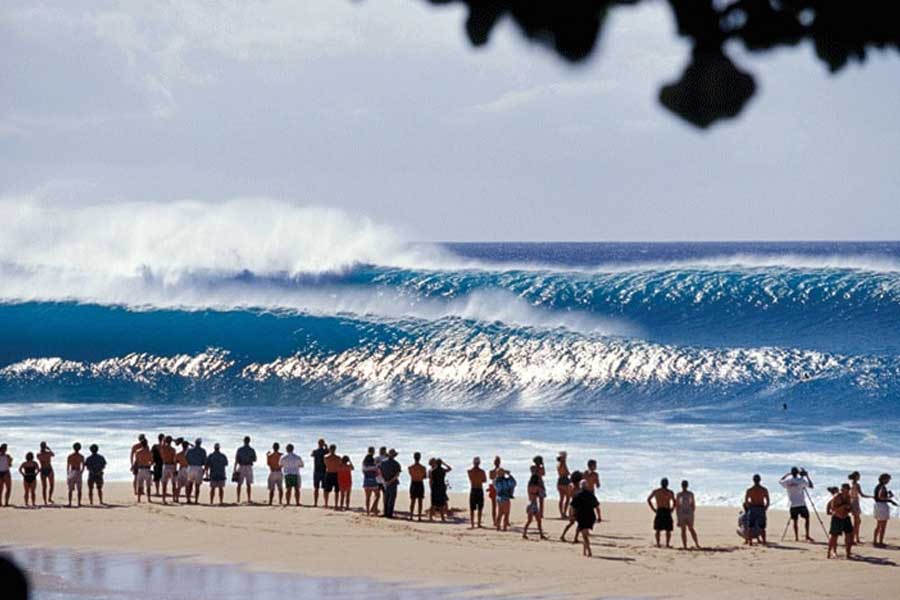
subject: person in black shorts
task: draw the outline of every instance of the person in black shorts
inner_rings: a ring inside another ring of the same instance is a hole
[[[323,482],[324,498],[324,504],[327,509],[328,505],[329,495],[334,491],[334,508],[338,509],[339,491],[338,473],[342,470],[343,464],[341,457],[336,453],[336,444],[331,444],[328,448],[328,454],[324,457],[325,469],[325,474]]]
[[[851,487],[848,483],[844,483],[840,491],[834,495],[828,504],[826,510],[832,517],[830,526],[827,558],[837,557],[837,548],[839,536],[844,535],[846,555],[848,559],[852,558],[852,548],[854,540],[854,527],[851,515],[852,508]]]
[[[665,531],[666,537],[666,548],[671,547],[671,536],[674,526],[672,516],[672,512],[676,505],[676,501],[674,493],[668,487],[669,483],[667,478],[663,478],[659,488],[655,489],[647,498],[647,502],[651,509],[655,513],[654,524],[655,537],[657,547],[661,546],[661,533]],[[655,498],[656,505],[652,504]]]
[[[416,505],[418,506],[418,520],[422,521],[423,502],[425,495],[425,488],[424,481],[427,477],[427,469],[421,463],[421,453],[416,451],[413,455],[414,463],[408,467],[408,471],[410,478],[410,486],[409,490],[410,496],[410,504],[409,519],[412,520],[415,513]]]
[[[314,491],[314,506],[318,506],[319,490],[324,483],[326,471],[325,464],[325,458],[328,453],[328,448],[325,439],[319,439],[317,448],[312,451],[310,456],[314,459],[313,481]]]
[[[599,506],[599,502],[593,492],[588,489],[587,482],[579,481],[579,492],[575,494],[569,504],[569,508],[572,516],[577,523],[577,528],[574,541],[577,541],[579,533],[582,537],[583,541],[583,556],[588,557],[592,557],[592,552],[590,542],[590,532],[598,520]]]
[[[469,509],[470,509],[470,529],[478,528],[482,528],[482,515],[484,507],[484,490],[483,486],[487,479],[487,474],[480,466],[481,461],[479,457],[474,457],[473,462],[473,466],[467,471],[470,484]],[[476,523],[476,513],[477,515],[477,526]]]
[[[161,433],[158,436],[158,443],[153,445],[151,449],[153,463],[152,470],[152,477],[156,495],[160,496],[160,484],[163,474],[163,460],[161,452],[161,447],[165,438],[165,434]]]

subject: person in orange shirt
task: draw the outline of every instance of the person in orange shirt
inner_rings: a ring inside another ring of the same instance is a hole
[[[270,470],[268,478],[269,502],[270,507],[273,503],[275,489],[278,489],[279,504],[283,506],[283,498],[284,490],[283,483],[284,477],[281,464],[281,459],[282,455],[279,443],[275,442],[272,447],[272,451],[267,453],[267,464]]]
[[[345,510],[349,510],[350,506],[350,499],[352,488],[352,472],[354,468],[349,456],[344,455],[341,460],[341,465],[338,471],[338,493],[339,491],[338,507]]]
[[[145,438],[140,443],[140,447],[134,455],[134,463],[136,471],[136,491],[137,501],[139,504],[143,493],[146,489],[147,501],[152,502],[151,495],[152,473],[153,455]]]

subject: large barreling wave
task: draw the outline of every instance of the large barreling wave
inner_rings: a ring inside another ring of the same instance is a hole
[[[214,205],[187,202],[59,208],[23,197],[0,201],[0,399],[41,398],[76,400],[303,404],[318,402],[353,406],[461,409],[585,407],[630,410],[663,406],[705,406],[724,411],[765,410],[789,402],[828,412],[838,402],[852,402],[878,414],[900,390],[900,244],[413,244],[393,229],[338,212],[261,199],[236,200]]]

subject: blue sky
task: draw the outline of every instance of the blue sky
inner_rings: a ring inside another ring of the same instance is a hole
[[[30,2],[11,0],[0,5],[0,96],[0,194],[62,207],[134,201],[169,202],[192,199],[211,203],[247,196],[272,198],[303,206],[327,206],[395,227],[420,240],[896,239],[900,216],[900,115],[900,56],[876,51],[864,65],[853,64],[832,77],[807,45],[749,57],[738,47],[729,49],[739,64],[756,76],[760,89],[740,118],[700,132],[662,109],[655,99],[660,85],[679,77],[689,50],[676,36],[667,6],[661,2],[613,11],[599,49],[586,64],[573,66],[522,39],[511,23],[501,23],[487,48],[473,49],[464,36],[462,7],[437,7],[411,0],[300,2],[285,0],[216,4],[195,0],[176,3],[102,2]]]

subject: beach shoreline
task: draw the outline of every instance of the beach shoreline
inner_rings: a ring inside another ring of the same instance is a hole
[[[297,574],[310,577],[356,577],[413,585],[475,589],[482,595],[543,596],[572,598],[617,597],[734,598],[884,597],[900,587],[898,532],[889,525],[886,550],[865,545],[859,548],[860,560],[826,560],[823,534],[817,520],[812,523],[816,545],[778,541],[788,515],[775,509],[769,514],[771,548],[744,548],[736,532],[738,508],[698,506],[697,527],[704,550],[687,552],[653,547],[650,510],[641,503],[603,503],[604,521],[593,532],[594,560],[583,559],[580,546],[557,541],[565,522],[551,516],[556,513],[555,501],[546,503],[548,541],[523,540],[524,502],[517,498],[512,509],[512,530],[502,534],[491,529],[469,530],[467,511],[457,511],[452,522],[421,523],[404,520],[408,497],[402,490],[398,502],[401,518],[393,520],[365,516],[358,510],[343,512],[311,507],[228,506],[223,507],[134,504],[129,483],[112,482],[104,489],[111,508],[82,508],[0,509],[5,524],[3,542],[7,546],[135,553],[179,558],[206,563],[239,565],[247,570]],[[864,519],[863,539],[870,539],[873,519]],[[451,495],[452,507],[467,506],[465,496]],[[352,507],[362,505],[362,492],[354,492]],[[264,500],[265,488],[255,486],[255,500]],[[312,490],[303,489],[303,503],[312,501]],[[229,485],[225,500],[234,501],[234,489]],[[676,529],[672,544],[680,547],[680,537]],[[204,486],[200,499],[207,499],[208,489]],[[57,491],[57,504],[65,497]]]

